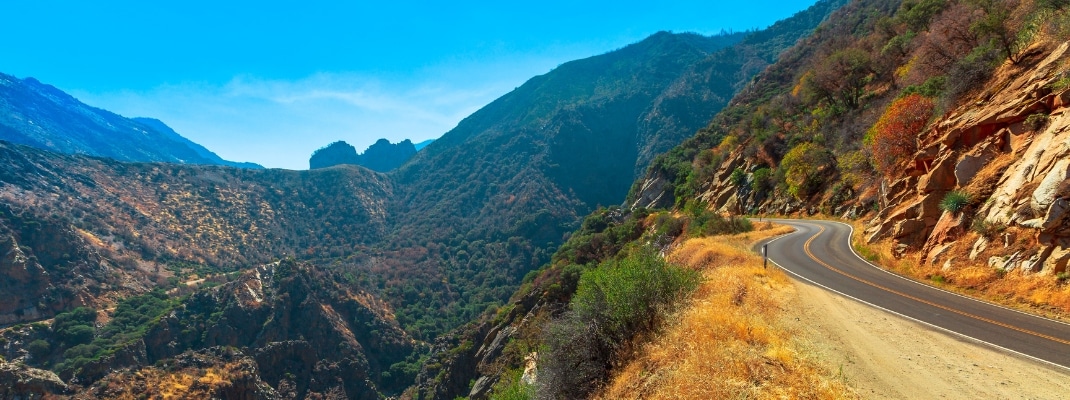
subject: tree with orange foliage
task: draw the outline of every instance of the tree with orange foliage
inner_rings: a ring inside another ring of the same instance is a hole
[[[910,159],[917,150],[917,137],[925,127],[932,116],[935,105],[933,100],[918,94],[911,94],[898,99],[893,102],[866,135],[865,141],[872,149],[875,167],[886,177],[895,176],[895,167]]]

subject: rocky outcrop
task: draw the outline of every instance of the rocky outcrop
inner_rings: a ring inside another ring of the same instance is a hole
[[[947,116],[919,139],[919,150],[907,171],[909,176],[896,181],[884,196],[888,206],[873,222],[867,231],[869,241],[889,237],[901,245],[921,250],[925,259],[934,261],[943,245],[962,236],[970,224],[1019,227],[1031,232],[1040,247],[1021,261],[1026,271],[1065,272],[1070,245],[1070,145],[1070,105],[1064,99],[1070,92],[1065,88],[1053,91],[1053,82],[1061,78],[1070,55],[1070,43],[1064,43],[1054,49],[1032,48],[1021,65],[1006,64],[999,69],[985,91]],[[974,199],[962,215],[953,215],[938,209],[939,203],[950,190],[966,191]],[[974,247],[971,258],[984,250]]]
[[[642,180],[634,200],[630,203],[630,208],[646,208],[650,209],[665,208],[671,207],[674,202],[674,198],[671,192],[665,189],[668,185],[668,178],[661,174],[657,174]]]
[[[522,336],[539,335],[543,326],[535,322],[556,310],[560,311],[565,305],[558,299],[547,298],[539,291],[531,291],[511,303],[506,312],[494,321],[484,320],[438,340],[428,362],[417,377],[415,398],[446,400],[461,397],[477,400],[488,398],[491,389],[509,366],[524,366],[525,359],[516,359],[517,354],[506,354],[507,343]]]
[[[144,396],[150,398],[164,398],[169,395],[180,398],[213,398],[251,400],[292,398],[295,393],[281,393],[260,379],[257,362],[237,349],[224,347],[214,347],[190,352],[157,364],[136,369],[125,369],[113,372],[78,394],[74,398],[135,398]]]
[[[16,212],[6,204],[0,203],[0,294],[0,326],[29,321],[34,321],[50,317],[56,313],[75,306],[84,305],[92,301],[92,286],[115,282],[108,272],[112,268],[86,242],[82,236],[55,216],[39,218]]]
[[[310,158],[310,169],[316,169],[345,164],[360,165],[372,170],[380,172],[386,172],[396,169],[414,156],[418,152],[411,141],[407,139],[395,144],[390,143],[387,139],[380,139],[361,154],[357,154],[356,149],[344,141],[338,141],[315,151]]]
[[[50,395],[65,394],[69,391],[68,387],[54,372],[29,367],[0,360],[0,399],[28,399],[45,398]]]
[[[310,169],[314,169],[325,168],[337,165],[345,164],[360,165],[360,160],[356,151],[355,147],[343,141],[337,141],[315,151],[310,158]]]
[[[386,139],[379,139],[360,155],[359,164],[375,171],[382,172],[387,172],[395,169],[399,167],[414,156],[417,151],[411,140],[406,139],[396,144],[392,144]]]
[[[150,327],[142,338],[69,374],[70,382],[85,386],[102,387],[98,382],[121,379],[124,374],[115,375],[114,370],[151,371],[161,363],[183,369],[184,362],[195,364],[206,357],[217,368],[236,363],[244,365],[228,373],[237,374],[246,389],[232,389],[242,393],[259,388],[303,398],[332,394],[351,399],[379,399],[382,395],[399,395],[407,382],[386,381],[390,367],[412,353],[416,343],[395,321],[390,311],[378,303],[370,303],[368,297],[339,285],[329,274],[310,265],[285,260],[248,271],[236,280],[215,288],[197,292]]]

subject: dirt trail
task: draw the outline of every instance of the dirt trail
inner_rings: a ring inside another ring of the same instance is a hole
[[[1064,399],[1070,396],[1070,372],[973,342],[869,306],[805,283],[796,282],[797,302],[788,313],[794,317],[801,336],[821,358],[829,363],[833,371],[838,371],[864,399]]]

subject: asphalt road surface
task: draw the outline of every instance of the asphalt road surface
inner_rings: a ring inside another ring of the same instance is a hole
[[[1070,325],[965,297],[913,281],[878,268],[864,260],[854,252],[850,244],[850,239],[853,228],[846,224],[828,221],[800,220],[772,220],[797,228],[796,232],[766,241],[769,260],[797,278],[862,302],[920,322],[935,328],[1043,362],[1070,373]]]

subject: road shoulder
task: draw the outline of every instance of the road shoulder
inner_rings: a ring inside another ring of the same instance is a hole
[[[865,398],[888,399],[943,398],[954,399],[998,398],[1003,399],[1060,399],[1070,392],[1070,374],[1049,366],[960,338],[866,305],[814,286],[796,281],[794,287],[798,301],[791,304],[789,314],[795,323],[800,338],[809,346]]]

